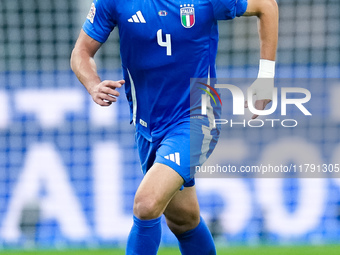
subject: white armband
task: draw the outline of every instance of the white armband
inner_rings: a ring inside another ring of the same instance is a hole
[[[260,59],[260,63],[259,67],[258,78],[250,87],[252,91],[252,95],[256,96],[256,100],[270,99],[271,100],[273,96],[274,83],[275,69],[275,61],[266,60],[264,59]]]
[[[264,59],[260,59],[259,67],[258,78],[274,78],[275,76],[275,61],[268,60]]]

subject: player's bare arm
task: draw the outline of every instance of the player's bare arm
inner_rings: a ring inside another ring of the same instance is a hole
[[[279,17],[278,6],[275,0],[248,0],[248,6],[244,16],[257,16],[259,19],[258,27],[260,39],[260,51],[261,51],[260,55],[261,59],[265,59],[275,61],[276,57],[276,53],[278,40],[278,27]]]
[[[279,17],[278,6],[275,0],[248,0],[248,6],[244,16],[258,16],[258,27],[260,42],[260,56],[261,60],[266,60],[271,65],[270,61],[275,61],[276,57],[276,53],[278,41],[278,29]],[[255,103],[255,109],[263,110],[270,101],[270,98],[259,98]],[[259,116],[257,115],[253,115],[253,119]],[[265,76],[258,76],[263,78],[267,76]],[[268,78],[271,78],[269,74]],[[247,107],[247,102],[245,106]]]
[[[117,81],[113,81],[109,80],[101,81],[101,80],[97,72],[96,64],[94,60],[94,56],[102,44],[95,40],[90,37],[82,30],[81,31],[71,56],[71,67],[81,83],[83,84],[96,103],[102,106],[108,106],[117,101],[117,97],[120,95],[116,88],[120,88],[125,82],[124,80]]]

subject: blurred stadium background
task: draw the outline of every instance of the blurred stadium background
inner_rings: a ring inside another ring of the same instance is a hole
[[[87,248],[120,247],[125,243],[131,224],[133,195],[142,177],[134,142],[133,129],[129,124],[129,111],[124,96],[115,105],[104,109],[96,106],[70,70],[69,59],[71,51],[91,4],[91,0],[0,0],[0,250],[33,248],[60,249],[79,247]],[[319,179],[280,179],[270,183],[263,179],[199,179],[197,183],[201,208],[212,230],[217,244],[221,246],[240,245],[250,246],[263,245],[314,245],[337,244],[340,239],[340,180],[335,178]],[[280,12],[280,36],[277,63],[277,78],[319,78],[325,84],[311,88],[313,98],[310,107],[320,114],[295,134],[302,139],[297,141],[314,151],[321,163],[340,163],[339,127],[340,123],[340,53],[340,0],[279,0]],[[220,22],[220,38],[217,64],[219,75],[223,77],[257,77],[259,46],[255,18],[240,18],[230,22]],[[258,163],[251,152],[254,147],[258,156],[271,149],[270,145],[284,143],[284,137],[275,141],[276,133],[271,131],[272,141],[262,139],[268,130],[264,129],[249,138],[246,130],[236,133],[228,151],[234,156],[235,163],[250,164]],[[103,79],[121,79],[118,35],[115,30],[96,58]],[[162,246],[172,246],[177,244],[164,222]],[[243,150],[249,141],[253,147]],[[267,199],[267,194],[275,194]]]

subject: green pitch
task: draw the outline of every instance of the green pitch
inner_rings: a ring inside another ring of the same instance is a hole
[[[217,249],[217,254],[220,255],[287,255],[285,254],[294,255],[336,255],[340,254],[340,246],[333,245],[335,246],[299,246],[279,247],[275,246],[261,247],[233,247],[221,248]],[[57,251],[53,250],[37,251],[0,251],[1,255],[124,255],[124,250],[114,249],[108,250],[77,250]],[[158,254],[161,255],[180,255],[179,249],[175,248],[162,248]]]

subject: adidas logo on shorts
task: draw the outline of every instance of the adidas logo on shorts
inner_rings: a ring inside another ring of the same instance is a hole
[[[180,155],[177,151],[176,153],[167,155],[168,156],[164,156],[165,159],[175,162],[176,164],[180,166]]]

